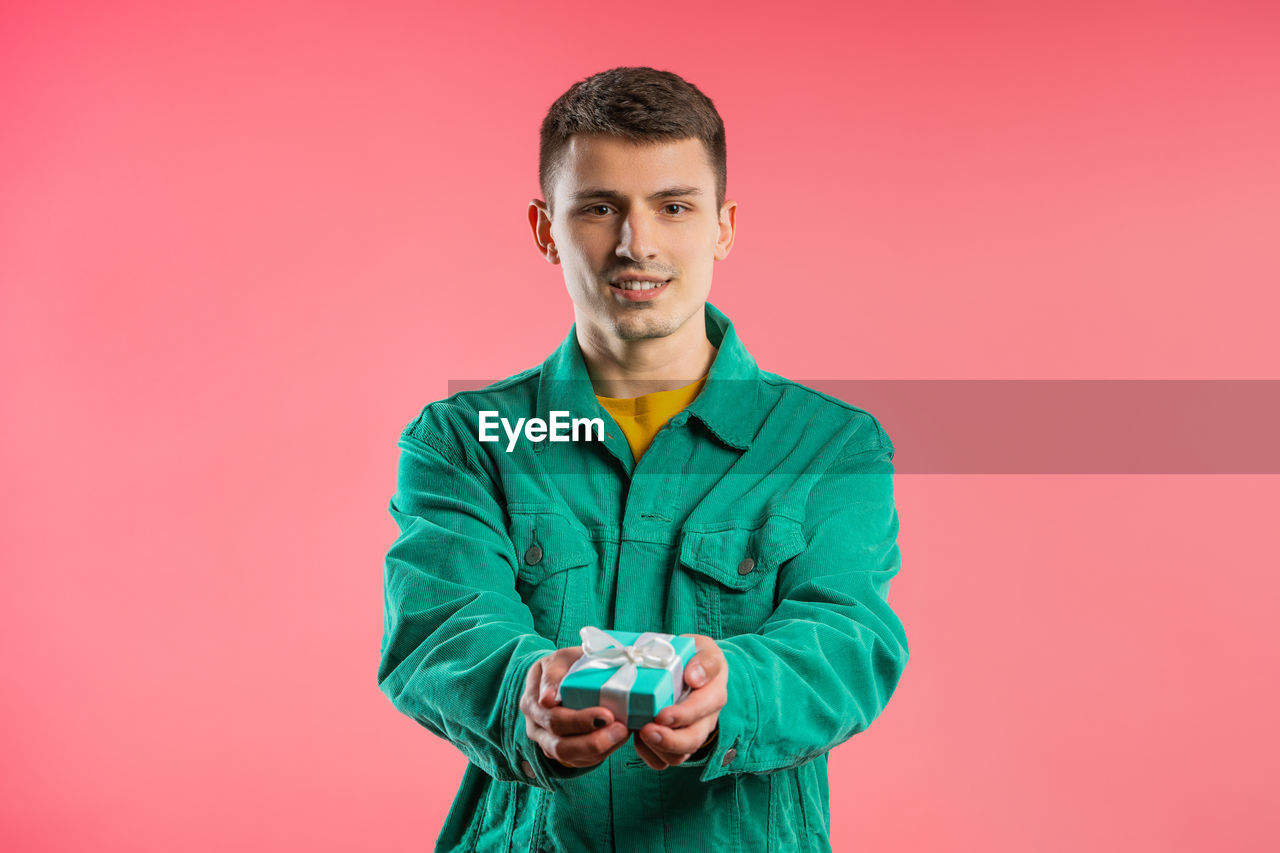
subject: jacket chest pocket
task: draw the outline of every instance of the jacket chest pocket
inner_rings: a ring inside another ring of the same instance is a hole
[[[517,564],[516,592],[532,613],[535,630],[561,647],[578,644],[577,626],[585,616],[587,597],[591,594],[585,585],[590,572],[582,571],[596,563],[596,552],[589,535],[581,526],[556,512],[521,509],[511,505],[509,533],[514,546]]]
[[[761,522],[728,522],[709,525],[690,525],[683,531],[679,559],[685,579],[692,586],[697,632],[717,638],[755,632],[777,607],[779,569],[784,563],[804,550],[805,544],[799,523],[783,516],[769,516]]]

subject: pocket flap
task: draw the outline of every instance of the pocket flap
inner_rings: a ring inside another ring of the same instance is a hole
[[[683,565],[731,589],[744,590],[754,587],[765,576],[776,571],[780,565],[803,551],[805,546],[800,524],[788,518],[772,515],[764,523],[753,527],[746,523],[735,522],[686,528],[682,536],[680,560]]]
[[[596,551],[586,530],[579,525],[556,512],[529,512],[512,510],[510,534],[514,545],[519,578],[535,584],[561,571],[593,564],[596,558]]]

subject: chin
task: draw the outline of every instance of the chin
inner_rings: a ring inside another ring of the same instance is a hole
[[[678,329],[679,325],[667,317],[653,316],[623,318],[614,323],[614,332],[620,340],[639,340],[659,338],[668,336]]]

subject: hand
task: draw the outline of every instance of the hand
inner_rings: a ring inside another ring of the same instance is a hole
[[[684,670],[684,680],[692,689],[683,700],[662,710],[655,720],[640,729],[634,742],[637,754],[653,769],[662,770],[682,763],[701,748],[717,729],[719,713],[727,701],[728,664],[718,644],[708,636],[685,634],[694,638],[697,651]]]
[[[576,710],[562,707],[557,698],[560,683],[572,663],[584,654],[580,646],[561,649],[538,660],[529,669],[526,676],[526,686],[520,701],[520,707],[525,719],[527,733],[547,757],[569,767],[591,767],[599,764],[628,739],[629,733],[624,721],[616,723],[609,709],[598,707]]]

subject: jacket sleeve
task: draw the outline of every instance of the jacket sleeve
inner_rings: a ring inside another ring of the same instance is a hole
[[[807,547],[779,568],[777,609],[755,633],[725,638],[719,642],[729,667],[728,700],[719,717],[719,737],[700,777],[705,782],[729,773],[765,773],[796,766],[813,759],[867,728],[886,706],[909,659],[904,627],[887,602],[889,583],[899,570],[898,519],[893,496],[893,446],[877,423],[873,445],[844,453],[816,478],[807,497],[804,530]]]
[[[555,791],[565,779],[586,772],[591,768],[566,768],[548,759],[528,737],[519,704],[528,667],[555,649],[553,643],[536,632],[532,615],[517,593],[515,548],[505,528],[504,511],[494,484],[455,457],[448,443],[420,426],[421,417],[401,435],[397,487],[388,507],[401,532],[384,559],[384,629],[377,683],[396,708],[430,731],[456,745],[468,759],[498,781],[518,781]]]

